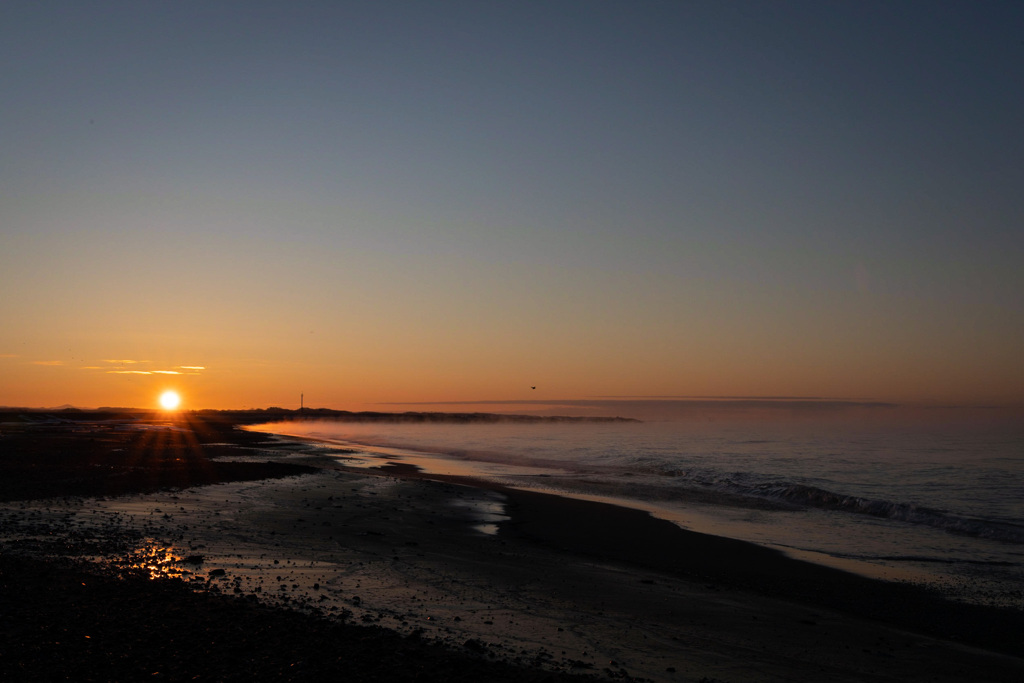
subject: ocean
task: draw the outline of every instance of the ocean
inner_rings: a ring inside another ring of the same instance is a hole
[[[427,473],[473,476],[511,486],[637,507],[688,529],[753,542],[799,558],[878,578],[926,584],[956,600],[1024,609],[1024,427],[1012,421],[903,416],[869,411],[852,415],[772,416],[737,414],[659,422],[401,423],[306,420],[256,425],[252,429],[315,441],[312,447],[348,466],[374,467],[391,462],[417,466]],[[500,507],[490,511],[494,524],[503,519]],[[493,533],[498,526],[480,527]]]

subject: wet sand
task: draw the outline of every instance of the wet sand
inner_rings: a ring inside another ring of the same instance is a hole
[[[194,453],[240,474],[272,466],[278,478],[205,484],[129,495],[83,496],[11,501],[0,507],[3,613],[19,613],[11,601],[21,599],[22,619],[8,621],[0,647],[38,654],[6,672],[43,681],[66,617],[56,604],[51,612],[32,610],[33,596],[52,598],[75,588],[75,580],[50,580],[30,563],[42,562],[49,572],[100,572],[110,609],[140,620],[139,643],[122,633],[120,665],[145,660],[182,628],[180,622],[158,614],[187,599],[189,620],[214,619],[208,646],[242,668],[274,651],[281,667],[261,669],[264,679],[312,678],[338,671],[334,649],[365,641],[367,657],[358,659],[356,680],[398,680],[380,648],[411,647],[403,671],[417,671],[418,680],[530,680],[536,676],[582,674],[617,680],[700,681],[1024,680],[1021,613],[951,604],[915,587],[881,583],[797,561],[749,544],[689,532],[636,510],[531,492],[504,489],[456,478],[426,477],[413,468],[382,462],[377,470],[353,469],[313,448],[207,425],[193,428]],[[189,670],[183,648],[178,673],[194,670],[217,680],[196,661]],[[283,635],[308,629],[310,648]],[[12,441],[0,436],[0,460],[10,460]],[[473,668],[496,662],[511,669],[485,674]],[[63,567],[61,558],[90,559],[86,566]],[[130,608],[137,595],[147,595],[145,612]],[[306,662],[303,675],[292,669],[290,659]],[[0,668],[15,665],[0,651]],[[128,680],[134,676],[122,673],[102,680]]]

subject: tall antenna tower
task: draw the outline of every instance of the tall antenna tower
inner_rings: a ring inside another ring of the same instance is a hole
[[[300,412],[304,410],[304,394],[300,393]]]

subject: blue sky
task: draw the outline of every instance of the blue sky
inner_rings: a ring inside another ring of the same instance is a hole
[[[210,368],[181,388],[200,406],[280,404],[301,386],[331,408],[381,401],[517,399],[534,383],[561,399],[603,395],[819,395],[918,401],[1023,402],[1024,280],[1024,135],[1024,6],[1016,2],[554,2],[8,3],[0,11],[0,129],[5,153],[0,158],[0,316],[0,372],[10,378],[0,403],[143,402],[155,389],[145,379],[90,375],[104,357]]]

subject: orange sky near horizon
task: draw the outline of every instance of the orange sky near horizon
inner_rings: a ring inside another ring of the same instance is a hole
[[[0,405],[42,407],[69,404],[81,407],[154,407],[161,392],[171,388],[182,395],[184,409],[218,408],[298,407],[301,394],[306,406],[352,410],[419,409],[384,406],[395,403],[587,399],[599,397],[656,396],[701,396],[766,396],[818,397],[903,403],[1024,406],[1019,384],[992,355],[967,365],[939,347],[913,356],[879,348],[863,353],[854,348],[815,353],[811,347],[794,356],[752,339],[747,342],[716,345],[714,336],[678,335],[675,343],[634,352],[622,340],[608,339],[600,328],[578,331],[578,337],[545,347],[513,339],[475,346],[451,340],[403,347],[393,341],[426,336],[398,330],[384,336],[391,344],[347,338],[342,334],[317,343],[309,330],[298,358],[292,356],[295,348],[282,338],[277,349],[264,340],[241,359],[228,353],[203,351],[203,344],[230,347],[230,340],[205,337],[190,339],[181,332],[169,336],[175,341],[135,345],[136,358],[106,358],[125,354],[91,354],[78,350],[35,355],[6,354],[0,358]],[[166,348],[196,347],[195,352],[169,353]]]

